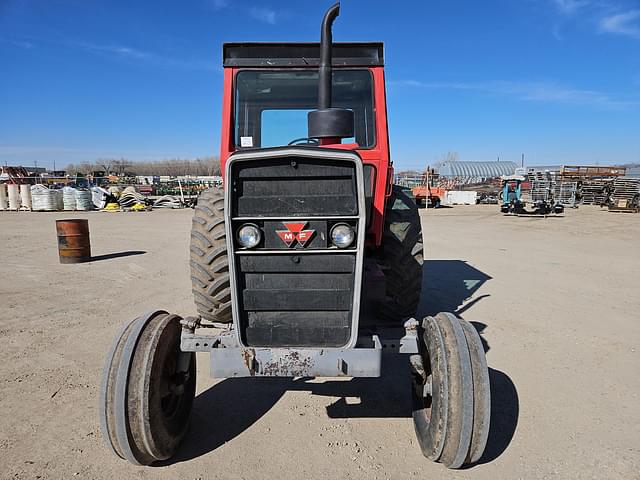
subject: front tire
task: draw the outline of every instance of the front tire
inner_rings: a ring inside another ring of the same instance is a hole
[[[191,352],[182,352],[180,348],[181,332],[180,317],[161,311],[155,311],[137,318],[126,326],[116,338],[106,362],[100,394],[100,416],[102,432],[108,447],[118,456],[136,465],[146,465],[171,458],[178,448],[187,430],[195,394],[196,376],[195,354]]]
[[[411,356],[412,378],[412,396],[413,418],[416,435],[424,456],[433,461],[439,462],[450,468],[459,468],[464,465],[478,462],[482,455],[488,438],[490,418],[490,391],[488,370],[481,339],[472,325],[450,313],[440,313],[434,317],[427,317],[423,320],[420,353]]]
[[[422,284],[423,254],[423,247],[420,218],[418,209],[414,201],[398,186],[393,186],[392,195],[387,199],[381,256],[382,268],[385,274],[386,298],[380,303],[379,308],[380,315],[386,320],[398,322],[415,315],[420,299]]]

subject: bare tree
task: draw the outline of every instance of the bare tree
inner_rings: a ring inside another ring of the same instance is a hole
[[[112,171],[113,166],[115,162],[115,160],[113,159],[107,158],[103,158],[96,161],[96,165],[101,167],[104,171],[106,175],[109,175]]]
[[[126,159],[100,159],[93,162],[84,161],[79,164],[69,164],[66,168],[67,175],[73,175],[79,172],[86,175],[96,171],[103,171],[107,174],[112,174],[123,176],[128,174],[149,176],[153,175],[166,176],[213,176],[221,174],[220,162],[218,157],[199,157],[194,159],[175,158],[162,160],[140,161],[130,161]]]
[[[95,165],[93,163],[84,161],[86,162],[81,162],[78,166],[77,172],[82,173],[82,174],[87,175],[91,174],[94,170],[95,169]]]

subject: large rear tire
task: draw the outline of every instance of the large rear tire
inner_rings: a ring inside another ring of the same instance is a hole
[[[414,201],[399,186],[393,186],[392,192],[386,203],[385,223],[381,253],[382,268],[385,274],[386,296],[379,306],[380,315],[386,320],[398,322],[415,315],[420,299],[422,284],[423,256],[423,245],[420,218],[418,209]]]
[[[191,234],[190,257],[191,280],[194,299],[198,312],[203,319],[220,323],[228,323],[232,322],[230,285],[224,215],[224,194],[222,189],[213,188],[203,192],[199,197],[194,212]]]

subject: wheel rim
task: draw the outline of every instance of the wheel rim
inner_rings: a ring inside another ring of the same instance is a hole
[[[418,405],[422,411],[427,422],[431,423],[433,400],[433,375],[428,355],[421,358],[424,374],[418,373],[414,371],[412,374],[412,382],[414,394]]]
[[[176,413],[184,393],[183,383],[185,382],[175,377],[179,375],[176,371],[177,363],[175,357],[169,357],[165,359],[162,369],[162,375],[160,389],[162,396],[160,400],[162,414],[167,418],[172,418]],[[182,387],[181,392],[179,387]]]

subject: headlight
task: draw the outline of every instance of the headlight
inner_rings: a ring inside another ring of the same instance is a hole
[[[237,233],[237,239],[241,246],[248,248],[252,248],[256,246],[260,243],[261,237],[261,233],[258,227],[252,224],[246,224],[241,226]]]
[[[336,224],[331,230],[330,234],[333,244],[339,248],[346,248],[350,246],[353,242],[355,238],[355,233],[352,227],[346,224]]]

